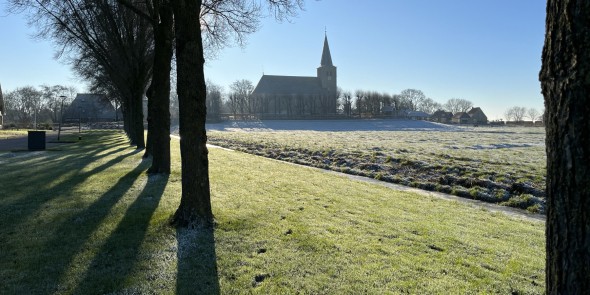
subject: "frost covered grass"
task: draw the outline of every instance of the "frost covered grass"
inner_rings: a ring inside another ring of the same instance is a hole
[[[544,212],[545,163],[544,128],[482,128],[440,128],[407,130],[400,128],[390,131],[337,131],[283,130],[279,131],[260,129],[255,132],[245,132],[241,129],[230,129],[237,132],[213,130],[209,132],[210,143],[254,154],[321,168],[374,178],[385,181],[496,203],[524,209],[534,212]]]
[[[149,166],[134,149],[128,147],[123,136],[113,131],[85,132],[83,140],[57,151],[1,153],[2,167],[0,178],[0,294],[276,294],[299,293],[327,294],[440,293],[497,293],[540,294],[544,287],[544,223],[512,218],[455,202],[404,192],[397,192],[384,187],[310,169],[240,153],[217,149],[210,149],[210,169],[213,208],[216,219],[215,229],[211,231],[201,229],[177,230],[167,225],[179,202],[180,185],[178,141],[172,140],[173,166],[170,176],[148,176],[145,172]]]

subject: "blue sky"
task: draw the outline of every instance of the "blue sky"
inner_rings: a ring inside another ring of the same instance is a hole
[[[338,67],[338,85],[345,90],[361,89],[396,94],[407,88],[421,89],[426,96],[443,103],[450,98],[462,98],[470,100],[485,111],[490,119],[501,119],[507,108],[514,106],[532,107],[543,110],[543,100],[538,79],[544,35],[545,1],[537,0],[373,0],[361,1],[324,0],[306,2],[305,10],[289,22],[278,23],[272,18],[263,19],[259,31],[249,36],[247,45],[243,48],[233,47],[218,52],[215,59],[207,60],[205,69],[207,78],[228,90],[229,84],[238,79],[247,79],[256,84],[263,73],[277,75],[314,76],[320,61],[325,27],[334,65]],[[56,84],[76,85],[83,91],[83,83],[77,80],[68,67],[53,59],[54,50],[50,43],[31,39],[34,29],[28,28],[22,16],[5,16],[5,0],[0,0],[0,83],[4,91],[27,85]]]

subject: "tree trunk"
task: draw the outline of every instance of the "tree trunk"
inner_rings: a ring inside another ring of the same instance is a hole
[[[154,28],[154,38],[155,42],[154,59],[152,83],[150,87],[150,100],[148,103],[148,147],[152,156],[152,164],[147,173],[170,173],[170,112],[169,108],[170,100],[170,81],[171,63],[173,51],[173,14],[172,9],[167,1],[163,1],[158,8],[158,23]]]
[[[208,154],[206,143],[205,121],[206,117],[206,87],[203,68],[204,59],[199,16],[201,0],[175,0],[173,4],[175,23],[177,69],[177,89],[179,104],[179,127],[182,175],[182,192],[181,203],[174,216],[173,223],[179,226],[212,226],[213,216],[211,208],[208,169]]]
[[[545,43],[542,56],[543,63],[540,75],[546,110],[547,185],[546,260],[546,294],[582,294],[590,291],[590,114],[590,0],[549,0],[547,6],[546,32]]]
[[[143,90],[136,89],[132,95],[130,99],[130,108],[129,112],[130,116],[130,128],[129,132],[130,144],[135,146],[139,149],[144,149],[145,147],[144,135],[143,114]]]

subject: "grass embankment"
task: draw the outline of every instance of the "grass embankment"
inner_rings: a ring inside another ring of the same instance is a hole
[[[542,223],[525,221],[447,201],[409,193],[395,192],[381,186],[354,181],[317,170],[282,163],[241,153],[214,149],[210,150],[210,169],[213,207],[217,223],[214,231],[196,230],[177,230],[168,226],[168,221],[179,203],[180,185],[178,142],[173,140],[173,173],[169,176],[148,176],[145,172],[148,166],[118,132],[86,132],[80,142],[64,146],[60,151],[0,153],[0,277],[2,294],[96,294],[111,293],[200,294],[287,294],[291,293],[348,294],[420,293],[425,294],[496,293],[540,294],[544,287],[544,227]]]
[[[544,213],[545,207],[544,189],[545,185],[545,165],[544,128],[486,128],[482,127],[457,131],[361,131],[339,132],[296,131],[282,132],[265,131],[251,132],[209,132],[209,138],[212,143],[225,147],[263,156],[315,167],[374,178],[380,180],[459,196],[528,210],[532,212]]]

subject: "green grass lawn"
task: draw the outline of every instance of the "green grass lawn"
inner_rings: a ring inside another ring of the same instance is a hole
[[[357,181],[320,171],[241,153],[215,149],[210,149],[210,171],[213,208],[217,223],[214,231],[176,229],[167,224],[179,203],[181,186],[178,142],[172,139],[173,165],[170,176],[148,176],[145,172],[149,165],[134,149],[129,147],[123,135],[113,131],[85,132],[83,141],[66,145],[59,151],[0,153],[0,294],[283,294],[464,294],[468,293],[539,294],[544,291],[544,223],[518,219],[453,202],[410,193],[396,192],[382,186]]]

